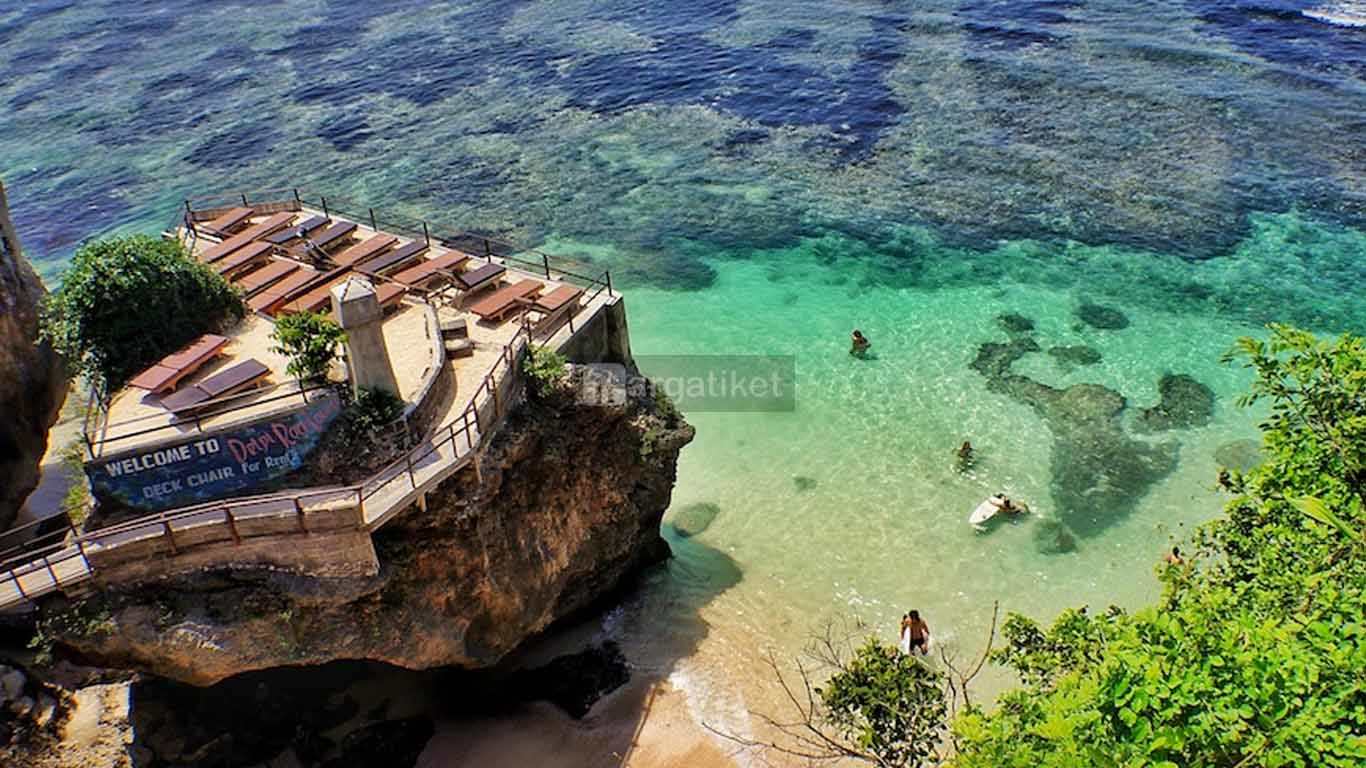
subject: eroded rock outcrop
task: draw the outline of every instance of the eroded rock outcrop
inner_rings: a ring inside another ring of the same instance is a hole
[[[42,282],[20,253],[5,207],[3,186],[0,186],[0,415],[0,518],[0,531],[12,524],[26,497],[38,484],[40,463],[46,450],[48,430],[56,420],[67,392],[67,382],[60,360],[48,344],[38,342],[39,312],[45,292]]]
[[[374,535],[381,573],[370,579],[311,579],[281,573],[215,570],[97,595],[77,604],[49,607],[48,632],[88,660],[107,666],[130,667],[199,686],[247,671],[348,659],[374,660],[412,669],[452,666],[473,669],[494,665],[513,649],[557,621],[588,608],[621,587],[640,569],[667,556],[669,548],[660,535],[660,522],[671,496],[678,454],[694,433],[672,409],[642,394],[618,406],[581,406],[568,397],[529,403],[511,413],[479,465],[458,472],[428,495],[426,507],[406,510]]]

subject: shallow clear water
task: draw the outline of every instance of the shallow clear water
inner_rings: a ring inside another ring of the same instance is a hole
[[[682,457],[674,512],[704,502],[721,510],[703,534],[673,541],[678,557],[610,620],[643,664],[674,675],[715,718],[760,695],[759,648],[792,649],[823,616],[854,612],[886,634],[906,607],[920,607],[941,639],[975,649],[993,602],[1044,617],[1067,605],[1137,604],[1155,593],[1150,567],[1173,535],[1217,513],[1215,450],[1255,435],[1255,418],[1232,405],[1247,376],[1216,361],[1234,338],[1279,318],[1325,331],[1366,330],[1366,40],[1361,3],[1330,0],[918,2],[477,2],[455,5],[312,2],[266,5],[187,2],[75,3],[51,0],[0,9],[0,166],[28,253],[51,278],[81,239],[107,231],[160,229],[187,195],[298,186],[431,220],[445,229],[477,228],[606,265],[626,288],[636,352],[794,354],[798,373],[797,410],[778,414],[688,414],[699,435]],[[1018,359],[1011,372],[1058,389],[1096,382],[1128,398],[1121,427],[1103,437],[1125,449],[1092,487],[1058,470],[1093,459],[1070,429],[970,368],[980,344],[1009,338],[995,318],[1006,311],[1032,318],[1040,347],[1088,344],[1102,359],[1066,369],[1044,351]],[[1135,413],[1155,403],[1164,373],[1189,373],[1215,394],[1214,420],[1197,428],[1138,435]],[[980,499],[999,488],[1031,503],[1037,515],[976,534],[964,520]],[[1120,309],[1131,322],[1119,331],[1080,327],[1074,310],[1089,300]],[[980,465],[967,477],[952,470],[950,452],[964,438],[980,448]],[[854,326],[873,338],[876,360],[851,360],[846,339]],[[1123,457],[1146,451],[1172,459],[1159,467],[1132,467]],[[1057,520],[1067,522],[1076,551],[1055,554]],[[1136,491],[1115,503],[1114,483]]]

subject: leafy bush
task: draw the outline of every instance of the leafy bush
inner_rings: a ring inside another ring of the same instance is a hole
[[[312,312],[300,312],[278,317],[271,337],[279,343],[272,350],[288,357],[287,373],[299,379],[325,378],[336,353],[337,346],[346,340],[346,334],[340,326],[325,315]]]
[[[1354,336],[1324,342],[1303,331],[1273,325],[1270,341],[1243,339],[1228,359],[1244,361],[1258,376],[1245,403],[1266,400],[1272,414],[1262,426],[1269,460],[1228,486],[1241,489],[1223,517],[1198,530],[1190,563],[1160,566],[1165,592],[1159,604],[1129,615],[1114,610],[1094,620],[1079,612],[1064,613],[1046,633],[1027,618],[1012,616],[1004,630],[1010,646],[995,655],[1020,673],[1026,687],[1003,696],[993,714],[971,713],[955,723],[957,754],[952,764],[959,767],[1112,765],[1179,766],[1358,766],[1366,764],[1366,553],[1362,532],[1366,499],[1366,344]]]
[[[817,692],[824,705],[825,717],[844,739],[879,765],[894,766],[919,766],[935,754],[946,719],[947,707],[942,676],[919,661],[870,638]]]
[[[523,367],[524,372],[530,380],[534,391],[538,396],[545,397],[549,396],[557,385],[564,379],[567,373],[567,359],[550,347],[533,345],[529,348]]]
[[[63,274],[60,288],[48,296],[43,312],[43,335],[63,357],[72,371],[107,392],[122,386],[133,375],[202,334],[220,327],[227,318],[240,319],[244,311],[239,294],[212,270],[190,258],[180,243],[141,234],[87,242],[78,249],[69,268]]]
[[[401,415],[404,407],[404,401],[389,391],[376,388],[359,388],[355,398],[344,413],[346,429],[358,437],[370,434],[390,424]]]

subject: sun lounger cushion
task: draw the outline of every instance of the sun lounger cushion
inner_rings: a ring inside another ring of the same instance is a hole
[[[214,334],[205,334],[184,348],[166,357],[146,370],[130,381],[130,386],[154,392],[167,391],[174,388],[182,378],[189,375],[218,354],[230,342],[227,338]]]
[[[398,238],[392,235],[384,234],[377,234],[347,249],[332,257],[332,261],[341,266],[351,266],[376,256],[392,246],[397,242]]]
[[[286,277],[301,268],[297,263],[289,260],[275,260],[266,265],[234,280],[234,284],[243,291],[245,295],[249,297]]]
[[[322,278],[325,273],[312,269],[300,268],[300,269],[248,299],[247,305],[252,311],[270,314],[274,307],[285,302],[287,298],[301,289],[305,289],[314,281]]]
[[[390,283],[384,283],[376,286],[376,296],[381,308],[388,308],[398,303],[407,291],[406,287]]]
[[[179,413],[192,410],[212,399],[228,395],[260,382],[270,373],[269,368],[255,359],[249,359],[228,368],[162,400],[162,406],[175,413]]]
[[[239,207],[230,210],[209,222],[198,225],[198,229],[216,236],[226,237],[234,230],[243,224],[254,212],[251,208]]]
[[[464,290],[469,291],[488,285],[491,281],[495,281],[506,272],[506,268],[501,265],[489,263],[467,272],[455,273],[454,280],[457,286]]]
[[[225,276],[242,270],[253,263],[263,261],[268,258],[274,246],[264,241],[255,241],[237,250],[214,265],[218,274]]]
[[[522,280],[517,283],[501,288],[492,294],[468,307],[468,311],[487,320],[503,318],[508,312],[520,307],[519,300],[528,298],[537,294],[544,289],[544,284],[533,280]]]
[[[572,285],[561,285],[547,294],[534,298],[529,305],[531,309],[547,314],[551,314],[576,301],[583,295],[585,289]]]
[[[441,276],[446,277],[442,273],[454,270],[470,258],[467,254],[456,251],[452,251],[431,259],[426,259],[395,274],[390,278],[394,281],[412,287],[419,287],[428,280],[434,277]]]
[[[328,218],[321,216],[313,216],[297,224],[288,226],[264,239],[276,245],[282,245],[301,236],[301,232],[305,235],[314,231],[328,223]]]
[[[388,270],[404,266],[422,254],[428,248],[424,242],[414,241],[388,251],[360,263],[357,269],[368,274],[380,274]]]

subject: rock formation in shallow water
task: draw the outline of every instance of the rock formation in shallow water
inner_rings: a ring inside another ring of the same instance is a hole
[[[1064,371],[1069,371],[1078,366],[1087,366],[1099,363],[1102,358],[1101,353],[1092,347],[1085,345],[1050,346],[1047,352],[1059,365]]]
[[[11,525],[26,497],[38,485],[40,464],[47,447],[47,432],[57,418],[66,394],[67,382],[60,360],[47,343],[38,341],[39,312],[45,293],[41,280],[21,255],[5,208],[4,191],[0,185],[0,415],[0,518],[0,531]]]
[[[701,502],[688,505],[673,515],[670,525],[679,537],[686,538],[702,533],[708,528],[719,514],[720,510],[718,504],[707,502]]]
[[[1032,407],[1046,423],[1052,435],[1051,466],[1051,490],[1059,521],[1081,538],[1092,536],[1132,511],[1147,490],[1176,466],[1177,443],[1152,443],[1133,438],[1124,430],[1121,418],[1127,404],[1123,395],[1098,384],[1082,383],[1061,390],[1012,372],[1012,365],[1025,355],[1041,349],[1031,336],[1017,336],[1007,343],[987,342],[981,344],[971,367],[986,377],[988,388]],[[1048,545],[1042,551],[1067,551],[1074,543],[1067,537],[1055,532],[1043,536]]]
[[[1127,316],[1117,309],[1089,302],[1085,302],[1077,308],[1076,313],[1080,320],[1093,328],[1104,330],[1118,330],[1128,327],[1129,323]]]
[[[1168,374],[1163,375],[1158,385],[1160,400],[1156,406],[1143,409],[1137,418],[1136,427],[1139,431],[1152,432],[1205,426],[1213,419],[1215,395],[1211,389],[1187,374]]]
[[[568,396],[552,404],[529,404],[512,412],[482,460],[482,478],[472,467],[458,472],[429,495],[425,511],[413,506],[374,534],[381,570],[376,578],[318,579],[263,571],[213,570],[94,596],[77,605],[48,607],[47,613],[85,618],[48,622],[58,641],[103,666],[130,667],[202,686],[245,671],[346,659],[374,660],[412,669],[452,666],[474,669],[493,665],[531,636],[607,597],[642,568],[668,555],[659,527],[672,492],[679,450],[692,439],[693,429],[644,395],[615,408],[577,405]],[[653,450],[641,451],[648,434]]]

